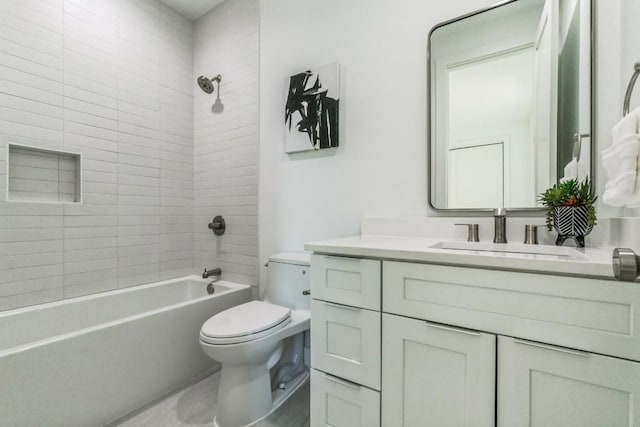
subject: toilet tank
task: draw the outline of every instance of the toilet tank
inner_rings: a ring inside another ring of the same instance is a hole
[[[310,295],[303,295],[302,292],[310,290],[310,282],[309,278],[310,260],[311,253],[307,252],[287,252],[273,255],[269,258],[268,269],[268,282],[263,297],[264,301],[287,307],[294,310],[310,311]]]

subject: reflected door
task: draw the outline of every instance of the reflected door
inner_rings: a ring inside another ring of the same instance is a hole
[[[493,208],[505,206],[504,193],[505,184],[504,179],[504,145],[501,141],[496,143],[460,147],[449,150],[448,181],[448,206],[455,209],[472,208]]]

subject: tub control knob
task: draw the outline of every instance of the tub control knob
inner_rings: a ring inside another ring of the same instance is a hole
[[[612,255],[612,260],[614,275],[617,280],[622,281],[635,281],[639,274],[640,257],[638,257],[632,249],[626,248],[615,248]]]
[[[218,215],[212,221],[212,222],[208,224],[208,228],[212,230],[215,235],[220,236],[224,234],[226,229],[226,225],[225,221],[223,217]]]

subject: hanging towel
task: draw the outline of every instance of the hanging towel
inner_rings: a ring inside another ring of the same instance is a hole
[[[640,205],[640,178],[638,173],[639,167],[640,141],[640,108],[637,108],[622,119],[612,129],[612,145],[601,152],[604,169],[607,173],[607,181],[602,198],[603,202],[611,206]]]
[[[564,182],[573,179],[579,182],[583,181],[590,176],[590,172],[584,161],[578,159],[574,157],[564,168],[563,176],[560,180],[560,182]]]
[[[564,182],[573,179],[578,180],[578,161],[575,157],[564,167],[563,178],[561,178],[560,182]]]
[[[583,160],[577,160],[577,177],[578,181],[583,181],[591,175],[591,172],[588,166],[588,162],[586,162]]]

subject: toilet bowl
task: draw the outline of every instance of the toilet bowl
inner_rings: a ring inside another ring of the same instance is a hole
[[[283,403],[298,388],[308,380],[308,370],[303,361],[303,344],[302,334],[310,328],[309,296],[301,293],[309,288],[309,253],[285,253],[272,256],[269,261],[269,280],[263,301],[253,301],[230,308],[212,317],[203,324],[200,333],[200,345],[208,356],[220,362],[222,366],[218,392],[217,413],[213,424],[218,427],[233,427],[250,426],[267,416]],[[292,347],[287,353],[293,356],[283,361],[285,342]],[[280,368],[281,376],[274,368]]]

